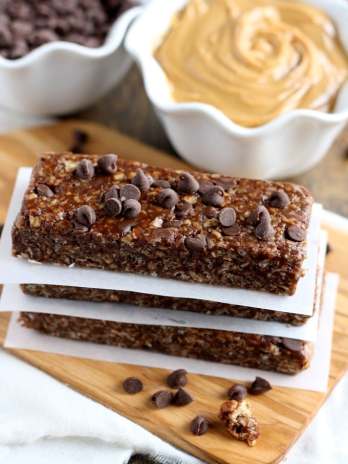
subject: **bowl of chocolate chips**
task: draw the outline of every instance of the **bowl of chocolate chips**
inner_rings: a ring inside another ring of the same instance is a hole
[[[1,106],[24,113],[35,115],[58,115],[71,113],[93,104],[115,86],[128,71],[131,61],[123,46],[123,40],[129,26],[140,10],[135,1],[129,0],[1,0],[0,5],[0,98]]]

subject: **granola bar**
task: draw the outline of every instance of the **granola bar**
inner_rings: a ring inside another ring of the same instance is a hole
[[[303,271],[302,266],[306,251],[306,238],[313,200],[306,188],[284,182],[275,182],[227,177],[215,174],[193,173],[153,167],[142,163],[118,159],[116,155],[80,155],[65,153],[43,155],[34,170],[20,213],[13,227],[13,254],[19,257],[44,262],[146,274],[188,281],[266,291],[278,294],[293,294]]]

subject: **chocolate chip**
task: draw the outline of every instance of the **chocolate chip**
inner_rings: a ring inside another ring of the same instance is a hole
[[[201,195],[203,195],[209,190],[213,187],[214,187],[214,184],[210,181],[206,180],[203,180],[199,181],[199,186],[198,193]]]
[[[219,207],[223,206],[224,200],[224,191],[222,187],[218,186],[213,186],[207,190],[202,196],[202,200],[204,204],[211,206]]]
[[[125,184],[127,185],[123,185],[120,189],[120,197],[121,201],[132,199],[137,200],[139,200],[141,196],[141,193],[139,189],[136,185],[130,184]]]
[[[287,207],[290,202],[290,201],[289,197],[285,191],[281,190],[277,191],[275,191],[271,193],[270,197],[266,200],[266,204],[271,207],[276,208],[282,209],[286,207]]]
[[[261,218],[260,222],[256,227],[254,233],[255,231],[255,235],[259,240],[263,240],[266,241],[271,239],[274,235],[274,228],[273,228],[269,218],[267,217],[269,216],[265,216]]]
[[[176,405],[177,406],[185,406],[191,403],[193,400],[192,396],[185,390],[183,388],[179,388],[175,394],[172,400],[172,404]]]
[[[152,184],[152,187],[157,187],[167,189],[165,188],[170,188],[171,186],[170,182],[166,180],[154,180]]]
[[[305,240],[306,234],[306,232],[298,226],[294,225],[290,225],[292,226],[287,227],[285,234],[286,238],[293,241],[297,242],[301,242]]]
[[[186,201],[182,201],[178,203],[177,203],[174,210],[174,213],[177,219],[183,219],[189,215],[193,210],[192,204]]]
[[[214,179],[214,183],[215,181],[216,185],[220,185],[225,191],[229,191],[232,188],[236,186],[236,179],[235,179],[228,177],[222,177],[220,178]]]
[[[203,416],[197,416],[192,420],[191,425],[191,431],[194,435],[199,436],[203,435],[208,432],[209,426],[209,421]]]
[[[173,394],[172,393],[168,391],[162,390],[163,391],[158,391],[152,395],[151,400],[154,406],[160,409],[167,407],[171,404],[173,398]]]
[[[139,188],[141,192],[147,192],[150,188],[152,182],[152,178],[144,173],[142,169],[138,169],[136,174],[133,178],[132,180],[132,184]]]
[[[269,217],[269,213],[266,207],[262,205],[258,205],[249,215],[247,219],[247,223],[253,226],[257,226],[260,221],[261,217],[261,215],[268,215]]]
[[[35,191],[39,196],[50,197],[54,196],[54,193],[50,187],[49,187],[45,184],[38,184],[35,189]]]
[[[218,210],[213,207],[206,207],[203,211],[204,215],[209,219],[212,219],[217,217],[218,215]]]
[[[241,229],[239,225],[237,224],[233,224],[232,226],[224,228],[222,228],[223,235],[228,236],[234,236],[238,235],[241,231]]]
[[[133,199],[127,199],[123,204],[123,214],[125,218],[130,219],[134,218],[138,216],[141,210],[141,205],[137,200]]]
[[[117,162],[118,158],[117,155],[113,154],[107,154],[99,158],[98,162],[98,166],[102,173],[105,174],[113,174],[117,172]]]
[[[265,379],[257,376],[250,386],[248,390],[249,393],[253,395],[259,395],[264,393],[272,389],[272,388],[269,382]]]
[[[247,390],[245,386],[240,384],[234,384],[228,391],[228,395],[229,399],[238,401],[242,401],[246,396],[247,394]]]
[[[285,348],[293,352],[301,352],[303,349],[303,343],[301,340],[286,338],[282,338],[282,343]]]
[[[108,198],[105,202],[105,210],[107,215],[113,217],[115,217],[121,214],[122,210],[122,205],[121,201],[116,198],[110,197],[112,198]]]
[[[193,175],[187,172],[183,172],[185,173],[180,174],[179,179],[177,183],[177,191],[180,193],[192,194],[198,191],[199,187],[199,183],[198,182],[193,176]]]
[[[143,389],[143,384],[140,379],[139,379],[135,377],[129,377],[123,381],[123,387],[126,392],[130,394],[135,394],[141,392]]]
[[[123,223],[119,225],[119,230],[121,235],[124,236],[128,234],[132,230],[133,224],[129,223]]]
[[[219,220],[220,224],[224,227],[231,227],[236,221],[236,213],[234,209],[230,207],[221,210],[219,214]]]
[[[84,145],[88,142],[89,138],[89,136],[87,132],[85,130],[81,129],[75,129],[73,133],[74,142],[79,145]]]
[[[326,248],[326,255],[329,255],[333,250],[333,249],[330,243],[327,243]]]
[[[183,387],[187,384],[187,371],[184,369],[178,369],[169,374],[166,380],[167,383],[170,388],[174,388]]]
[[[91,227],[96,221],[96,216],[95,212],[93,208],[87,205],[84,205],[80,207],[76,210],[75,218],[76,216],[76,221],[83,226],[87,227]]]
[[[92,178],[93,178],[95,171],[94,167],[91,161],[86,159],[82,159],[79,163],[76,168],[75,173],[76,176],[81,179],[88,180]]]
[[[199,235],[195,237],[186,237],[184,242],[187,249],[193,252],[199,252],[203,251],[206,247],[206,240],[205,236],[201,235]]]
[[[161,206],[167,209],[171,209],[172,208],[178,203],[179,199],[179,198],[177,194],[174,190],[170,188],[167,188],[160,191],[157,197],[157,203]]]
[[[119,199],[119,188],[116,186],[112,186],[108,191],[104,193],[104,195],[103,200],[106,201],[110,199],[110,198],[114,198]]]

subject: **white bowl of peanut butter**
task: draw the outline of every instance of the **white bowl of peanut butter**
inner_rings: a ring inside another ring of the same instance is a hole
[[[153,0],[133,24],[126,38],[126,48],[140,65],[147,93],[175,148],[182,157],[199,168],[238,176],[264,178],[281,178],[296,175],[310,169],[322,158],[348,119],[348,1],[342,0]]]

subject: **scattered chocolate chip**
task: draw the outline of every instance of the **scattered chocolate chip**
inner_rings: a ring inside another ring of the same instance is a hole
[[[203,180],[199,181],[199,186],[198,193],[201,195],[203,195],[209,190],[213,187],[214,187],[214,184],[210,181],[206,180]]]
[[[286,338],[282,338],[282,343],[285,348],[293,352],[301,352],[303,349],[304,344],[303,343],[301,340]]]
[[[247,390],[245,386],[240,384],[234,384],[228,391],[228,395],[229,399],[238,401],[242,401],[246,396],[247,394]]]
[[[89,140],[89,136],[87,132],[81,129],[75,129],[73,133],[73,143],[70,149],[73,153],[82,153],[86,144]]]
[[[122,210],[122,205],[121,201],[116,198],[113,197],[109,198],[105,201],[105,210],[108,216],[115,217],[121,214]]]
[[[176,405],[177,406],[185,406],[191,403],[193,400],[192,396],[185,390],[183,388],[179,388],[175,394],[172,400],[172,404]]]
[[[193,175],[187,172],[183,172],[185,173],[180,174],[179,179],[177,183],[177,191],[180,193],[188,194],[192,194],[198,191],[199,187],[199,183],[198,182],[194,177]]]
[[[174,388],[183,387],[187,384],[187,371],[184,369],[178,369],[169,374],[166,380],[167,383],[170,388]]]
[[[152,395],[151,400],[154,406],[160,409],[167,407],[171,404],[173,398],[173,394],[169,391],[161,390],[162,391],[158,391]]]
[[[203,211],[204,215],[209,219],[212,219],[217,217],[218,215],[218,210],[216,208],[212,207],[206,207]]]
[[[326,255],[329,255],[333,250],[332,245],[329,243],[327,243],[326,248]]]
[[[123,204],[123,214],[125,218],[130,219],[134,218],[138,216],[141,210],[141,205],[137,200],[133,199],[127,199]]]
[[[54,196],[54,193],[50,187],[49,187],[45,184],[38,184],[35,189],[35,192],[40,196],[50,197]]]
[[[285,234],[286,238],[293,241],[297,242],[301,242],[305,240],[306,234],[306,232],[302,229],[299,227],[295,225],[290,225],[292,226],[287,227]]]
[[[117,172],[117,162],[118,158],[117,155],[113,154],[107,154],[99,158],[98,162],[98,166],[100,170],[103,174],[113,174]]]
[[[165,188],[170,188],[171,186],[170,182],[166,180],[154,180],[152,184],[152,187],[157,187],[167,189]]]
[[[257,376],[250,386],[248,390],[249,393],[253,395],[259,395],[264,393],[272,389],[271,384],[265,379]]]
[[[95,173],[95,170],[93,165],[91,161],[89,160],[84,159],[79,162],[79,163],[76,168],[75,173],[76,176],[81,179],[88,180],[92,179]]]
[[[141,196],[141,193],[139,189],[136,185],[130,184],[125,184],[127,185],[123,185],[120,189],[120,197],[121,201],[132,199],[137,200],[139,200]]]
[[[132,184],[139,188],[141,192],[147,192],[150,188],[152,182],[152,178],[150,176],[146,175],[142,169],[138,169],[136,175],[134,176],[132,180]]]
[[[114,198],[119,199],[119,188],[116,186],[112,186],[109,190],[105,192],[103,199],[105,201],[109,200],[110,198]]]
[[[143,389],[143,384],[141,380],[135,377],[129,377],[123,381],[123,387],[126,392],[130,394],[135,394],[141,392]]]
[[[87,227],[91,227],[96,221],[96,216],[95,212],[93,208],[87,205],[84,205],[80,207],[76,210],[75,218],[76,216],[76,221],[83,226]]]
[[[241,231],[241,229],[239,225],[237,224],[233,224],[232,226],[224,228],[222,228],[223,235],[228,236],[234,236],[238,235]]]
[[[174,213],[177,219],[183,219],[187,217],[192,211],[193,209],[192,204],[186,201],[181,201],[175,205]]]
[[[211,206],[219,207],[223,206],[224,200],[224,191],[222,187],[218,186],[213,186],[205,192],[202,196],[202,200],[204,204]]]
[[[178,203],[179,199],[178,195],[177,194],[173,189],[169,188],[164,188],[166,189],[161,190],[158,195],[157,198],[157,203],[161,206],[167,209],[171,209],[172,208]]]
[[[266,204],[271,207],[276,208],[282,209],[286,207],[287,207],[290,202],[290,200],[287,194],[284,190],[278,190],[280,191],[276,191],[272,192],[268,199],[266,200]]]
[[[201,235],[199,235],[195,237],[186,237],[184,242],[187,249],[193,252],[199,252],[203,251],[206,247],[206,240],[205,236]]]
[[[203,435],[208,432],[209,426],[209,421],[203,416],[197,416],[192,420],[191,425],[191,431],[194,435],[199,436]]]
[[[224,227],[230,227],[235,224],[236,220],[236,213],[234,209],[234,208],[229,207],[221,210],[219,214],[219,220],[220,224]]]

